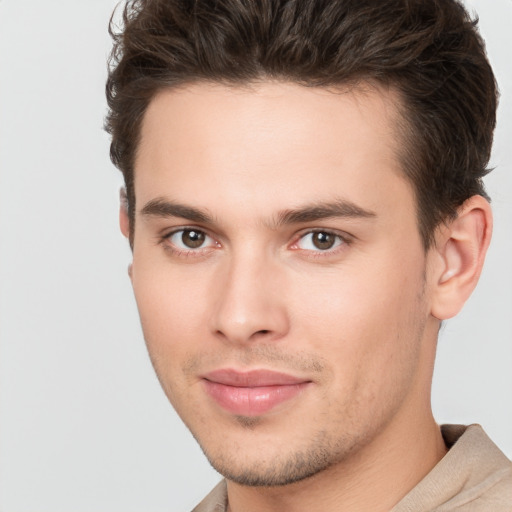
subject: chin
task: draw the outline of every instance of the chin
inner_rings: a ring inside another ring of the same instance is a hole
[[[258,448],[250,436],[245,440],[247,449],[241,448],[240,444],[226,440],[224,442],[230,443],[230,449],[223,445],[213,450],[199,442],[202,450],[213,468],[227,479],[241,485],[259,487],[272,487],[289,485],[313,477],[334,465],[347,456],[352,450],[353,446],[349,447],[327,441],[324,435],[318,435],[308,443],[309,447],[298,447],[288,446],[287,451],[283,451],[283,443],[266,452]],[[255,418],[247,418],[251,428]]]

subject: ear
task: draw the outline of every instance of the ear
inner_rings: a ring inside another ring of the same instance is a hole
[[[130,223],[128,211],[128,201],[125,188],[121,188],[120,193],[120,200],[119,219],[120,229],[123,235],[128,239],[130,239]],[[128,266],[128,274],[131,280],[132,278],[132,262]]]
[[[125,188],[123,187],[120,191],[120,200],[119,219],[120,229],[123,235],[127,238],[129,238],[130,232],[130,224],[128,212],[128,201]]]
[[[444,320],[455,316],[461,309],[475,288],[481,273],[492,232],[492,212],[488,201],[481,196],[476,195],[465,201],[458,211],[457,217],[440,228],[436,234],[435,246],[433,250],[436,256],[434,264],[432,305],[431,314],[439,320]]]

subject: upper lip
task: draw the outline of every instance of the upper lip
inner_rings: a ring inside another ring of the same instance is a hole
[[[257,387],[287,385],[294,385],[309,382],[311,380],[283,373],[270,370],[261,369],[246,371],[239,371],[232,369],[218,369],[203,375],[203,379],[228,386],[241,387]]]

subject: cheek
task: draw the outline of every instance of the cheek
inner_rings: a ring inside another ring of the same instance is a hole
[[[303,279],[301,287],[295,289],[291,295],[297,297],[297,332],[304,335],[313,351],[322,355],[334,369],[333,373],[337,387],[345,387],[348,393],[366,386],[366,393],[392,392],[393,388],[400,379],[411,379],[417,361],[427,309],[418,290],[422,290],[423,276],[422,268],[414,262],[403,262],[398,272],[392,264],[386,267],[380,259],[381,265],[367,266],[364,272],[353,268],[332,275],[316,276],[314,280]]]
[[[133,274],[132,281],[144,335],[152,361],[157,371],[163,370],[162,365],[170,369],[178,366],[187,353],[194,348],[194,342],[204,340],[204,333],[199,332],[206,326],[204,310],[204,299],[208,294],[204,287],[200,287],[201,279],[192,273],[173,270],[170,265],[164,265],[164,270],[156,264],[138,260],[134,257]]]
[[[205,340],[205,332],[200,332],[205,323],[202,318],[200,299],[202,295],[193,284],[180,278],[180,275],[169,271],[156,273],[154,266],[141,264],[137,266],[138,262],[134,259],[133,277],[132,281],[145,341],[152,365],[163,389],[171,404],[178,410],[194,406],[190,390],[192,384],[183,372],[183,363],[198,349],[197,344]]]
[[[322,332],[324,336],[340,339],[362,338],[365,333],[377,332],[383,335],[388,331],[396,330],[397,324],[408,318],[410,310],[416,308],[418,301],[418,287],[421,287],[421,272],[414,270],[410,272],[393,273],[392,269],[369,265],[363,271],[353,268],[334,269],[330,272],[317,273],[313,275],[303,273],[300,279],[290,279],[291,287],[289,296],[294,298],[294,319],[310,332]],[[322,342],[322,337],[318,335],[318,341]],[[373,336],[373,340],[376,344],[378,340]]]

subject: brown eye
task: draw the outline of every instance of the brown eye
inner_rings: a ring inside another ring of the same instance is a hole
[[[316,248],[321,250],[325,250],[329,249],[333,247],[336,240],[336,236],[332,234],[323,232],[316,232],[312,234],[312,243]]]
[[[200,247],[204,244],[206,236],[203,232],[195,230],[182,230],[181,240],[184,246],[191,249],[195,249]]]
[[[346,242],[340,235],[327,231],[315,231],[304,234],[297,243],[297,247],[301,249],[315,252],[328,251],[337,247]]]
[[[170,248],[178,250],[178,251],[199,252],[204,249],[211,248],[216,246],[215,240],[199,229],[185,228],[186,229],[181,229],[171,233],[165,237],[166,243]]]

